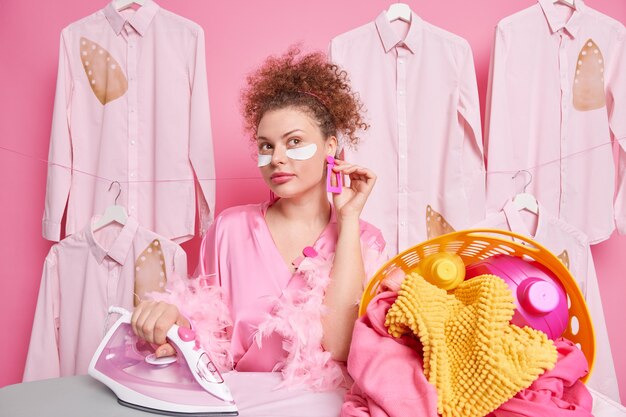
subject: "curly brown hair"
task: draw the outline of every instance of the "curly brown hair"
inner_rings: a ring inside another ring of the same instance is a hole
[[[356,134],[358,130],[365,130],[369,127],[363,120],[361,113],[363,105],[356,93],[352,91],[346,71],[327,61],[326,55],[321,52],[308,53],[300,56],[300,48],[293,46],[282,56],[271,56],[254,72],[247,76],[247,86],[242,90],[241,99],[246,131],[254,138],[261,119],[267,111],[290,107],[301,109],[315,119],[325,137],[336,136],[340,132],[349,146],[355,146],[360,139]]]

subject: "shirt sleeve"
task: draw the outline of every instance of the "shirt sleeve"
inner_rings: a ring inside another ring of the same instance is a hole
[[[506,90],[506,48],[505,35],[503,29],[498,25],[495,31],[495,36],[491,59],[485,117],[485,138],[484,149],[486,165],[486,214],[498,213],[508,199],[516,193],[509,175],[497,172],[511,170],[510,147],[507,141],[511,138],[510,129],[509,113]]]
[[[44,214],[42,224],[42,234],[45,239],[59,242],[61,235],[61,223],[70,189],[72,173],[72,148],[70,128],[71,111],[71,101],[73,86],[70,61],[67,46],[65,29],[61,34],[60,43],[57,79],[48,160],[48,167]]]
[[[54,246],[46,258],[35,313],[23,379],[24,382],[59,377],[60,373],[59,348],[59,280],[57,265],[57,258]]]
[[[602,301],[591,250],[588,248],[587,259],[587,272],[585,294],[586,303],[590,314],[594,329],[596,344],[595,363],[590,377],[587,383],[588,386],[620,403],[620,397],[618,383],[610,343],[609,337],[602,305]]]
[[[336,55],[334,39],[332,39],[329,43],[328,47],[327,48],[327,53],[328,61],[332,63],[335,63]]]
[[[220,217],[213,223],[212,223],[204,236],[201,244],[198,265],[194,274],[194,276],[204,281],[205,285],[221,286],[220,274],[217,237],[218,232],[217,230],[220,224]]]
[[[195,50],[195,57],[193,61],[191,77],[192,82],[191,89],[190,118],[189,158],[199,184],[198,193],[198,202],[200,227],[200,234],[204,235],[213,218],[215,206],[215,175],[214,152],[211,128],[206,66],[204,30],[198,28]]]
[[[485,217],[485,175],[479,97],[473,58],[470,46],[466,43],[464,49],[463,57],[459,77],[459,96],[458,111],[460,115],[464,134],[462,159],[465,184],[464,188],[466,195],[471,203],[468,208],[468,224],[473,224]]]
[[[612,55],[611,64],[607,70],[606,76],[609,120],[609,124],[613,137],[618,143],[618,186],[614,205],[615,211],[615,221],[619,234],[626,234],[626,74],[624,69],[626,68],[626,31],[623,30],[616,38],[616,42]]]
[[[188,271],[187,257],[186,252],[179,246],[177,246],[174,255],[174,272],[180,276],[184,277],[188,276],[187,269]]]

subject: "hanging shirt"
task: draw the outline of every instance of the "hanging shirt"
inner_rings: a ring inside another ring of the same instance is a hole
[[[466,40],[427,23],[413,12],[408,29],[399,21],[390,23],[383,12],[374,21],[334,38],[329,46],[332,61],[348,72],[351,84],[365,105],[369,129],[363,133],[357,149],[345,149],[345,160],[373,169],[378,176],[377,184],[363,212],[364,219],[380,227],[391,254],[401,251],[426,239],[456,229],[462,229],[484,218],[484,172],[478,91],[471,49]]]
[[[43,230],[45,239],[58,241],[61,235],[61,222],[67,202],[66,236],[81,230],[91,217],[113,203],[115,193],[107,191],[114,180],[123,186],[118,204],[125,206],[130,214],[138,219],[141,225],[165,237],[181,242],[194,236],[196,191],[200,210],[201,232],[207,227],[214,209],[215,179],[206,73],[204,34],[200,26],[161,8],[150,0],[137,10],[128,7],[119,13],[111,3],[101,10],[66,27],[61,34],[58,74],[51,135]],[[194,173],[201,186],[196,190],[194,186]]]
[[[584,232],[592,244],[608,238],[616,226],[620,233],[626,233],[626,73],[626,30],[621,23],[586,6],[582,0],[576,0],[576,10],[549,0],[540,0],[537,4],[503,20],[497,25],[492,59],[486,116],[487,194],[487,210],[492,213],[500,210],[505,202],[523,189],[522,175],[518,182],[512,178],[518,170],[528,170],[533,177],[526,191],[533,194],[546,206],[548,211]],[[618,192],[614,202],[615,172],[611,138],[619,141],[620,168]]]
[[[132,311],[135,276],[141,269],[143,258],[155,252],[161,257],[164,279],[174,272],[185,277],[187,269],[186,254],[179,245],[140,226],[135,218],[129,217],[124,226],[114,223],[94,231],[92,226],[99,217],[94,217],[86,228],[52,246],[45,261],[24,375],[24,381],[85,374],[91,359],[107,329],[106,325],[114,325],[114,316],[107,324],[107,314],[109,306],[119,306]]]
[[[522,217],[522,212],[518,211],[513,201],[508,201],[501,212],[492,215],[474,227],[481,228],[508,230],[535,240],[557,256],[567,267],[577,282],[585,298],[586,303],[591,316],[596,338],[596,349],[595,362],[591,376],[587,382],[588,386],[620,403],[618,383],[613,360],[607,328],[602,306],[602,301],[592,256],[588,240],[584,234],[573,226],[549,214],[549,210],[539,204],[536,230],[533,234]]]

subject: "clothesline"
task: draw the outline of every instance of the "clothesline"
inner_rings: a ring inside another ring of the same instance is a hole
[[[72,171],[81,174],[105,181],[109,183],[116,181],[119,183],[133,184],[138,183],[183,182],[195,181],[192,179],[174,179],[152,180],[139,180],[127,181],[116,179],[111,179],[94,174],[71,167],[56,163],[37,157],[20,152],[6,147],[0,146],[0,150],[2,150],[19,155],[22,157],[30,159],[50,165],[52,165]],[[254,177],[233,177],[211,178],[199,178],[198,180],[204,181],[243,180],[263,180],[259,175]]]
[[[0,146],[0,150],[16,154],[29,159],[66,169],[74,173],[78,173],[102,180],[108,183],[114,182],[130,184],[147,183],[158,183],[185,182],[194,181],[194,179],[174,179],[152,180],[134,180],[130,181],[115,179],[111,179],[94,174],[71,167],[56,163],[8,148]],[[511,170],[481,171],[487,175],[500,174],[507,174],[511,175],[524,170],[534,170],[583,154],[592,152],[599,148],[606,146],[612,146],[614,142],[610,141],[568,155],[563,157],[551,160],[543,163],[528,167]],[[210,178],[198,178],[199,181],[217,181],[240,180],[263,180],[259,175],[252,177],[232,177]],[[626,137],[621,139],[616,139],[615,142],[626,141]]]

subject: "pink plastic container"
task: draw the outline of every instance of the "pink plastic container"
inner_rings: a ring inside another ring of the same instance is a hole
[[[566,292],[558,279],[546,268],[536,262],[527,261],[521,258],[507,255],[497,255],[467,266],[466,271],[466,280],[485,274],[491,274],[502,278],[507,284],[515,297],[516,309],[511,323],[521,327],[526,326],[542,331],[551,339],[559,338],[566,328],[569,318]]]

